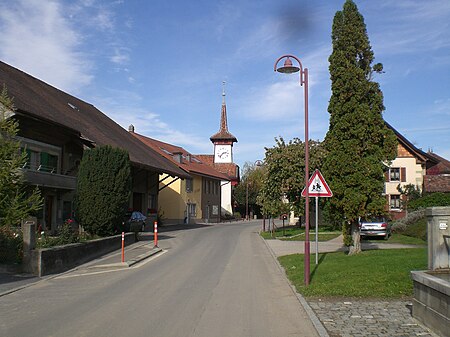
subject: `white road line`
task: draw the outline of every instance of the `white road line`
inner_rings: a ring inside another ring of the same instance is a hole
[[[139,268],[160,256],[161,256],[167,252],[166,250],[162,250],[161,252],[150,257],[130,267],[124,268],[120,268],[112,270],[107,270],[91,272],[83,273],[70,273],[63,275],[55,277],[54,279],[64,279],[78,277],[83,276],[87,276],[100,274],[116,272],[129,271],[127,270]]]

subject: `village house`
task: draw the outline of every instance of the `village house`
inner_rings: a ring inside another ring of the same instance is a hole
[[[76,178],[79,166],[84,150],[98,146],[107,145],[128,150],[132,166],[132,194],[128,207],[156,218],[156,211],[158,207],[159,177],[163,174],[181,179],[191,179],[190,175],[172,162],[145,145],[91,104],[79,99],[17,69],[0,61],[0,85],[5,86],[14,103],[16,110],[13,116],[19,123],[18,139],[29,158],[23,169],[26,182],[33,186],[38,186],[44,199],[44,207],[37,217],[39,226],[45,230],[53,231],[67,219],[73,217],[73,201],[76,188]]]
[[[132,135],[141,141],[147,146],[164,157],[171,161],[181,169],[187,172],[192,177],[181,181],[178,177],[171,177],[165,173],[161,174],[159,186],[160,213],[162,214],[164,223],[179,223],[220,222],[221,188],[221,181],[227,181],[228,177],[201,161],[197,156],[193,155],[181,147],[156,140],[139,134],[134,132],[134,126],[130,125],[129,131]]]

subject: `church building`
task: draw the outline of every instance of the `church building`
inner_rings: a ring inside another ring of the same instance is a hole
[[[232,216],[233,212],[233,206],[232,187],[238,184],[240,179],[239,168],[240,167],[233,162],[233,144],[238,141],[236,137],[229,132],[228,128],[226,102],[225,101],[225,90],[223,87],[222,98],[222,102],[220,122],[220,130],[209,138],[214,145],[214,155],[200,155],[201,160],[212,166],[218,171],[229,177],[229,180],[221,182],[221,213],[222,217]]]

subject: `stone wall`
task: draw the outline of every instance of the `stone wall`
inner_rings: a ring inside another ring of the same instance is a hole
[[[46,275],[58,273],[66,271],[87,262],[100,257],[113,251],[121,249],[121,234],[115,236],[94,240],[82,243],[77,243],[49,248],[35,249],[30,252],[30,258],[24,269],[40,277]],[[125,246],[135,242],[135,233],[125,233]]]

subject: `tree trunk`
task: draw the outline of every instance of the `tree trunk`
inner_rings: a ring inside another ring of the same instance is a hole
[[[361,250],[360,231],[358,222],[357,220],[352,222],[351,227],[351,228],[353,243],[354,244],[349,247],[349,255],[353,255],[358,254],[363,250]]]

